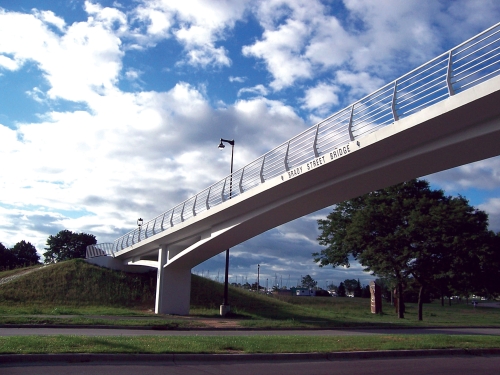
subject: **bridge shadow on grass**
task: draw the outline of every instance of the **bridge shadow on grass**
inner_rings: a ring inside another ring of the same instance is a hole
[[[387,327],[392,319],[388,316],[371,314],[370,309],[370,299],[359,299],[322,297],[272,296],[249,291],[230,286],[228,299],[232,312],[224,317],[242,320],[243,326],[263,326],[265,320],[274,320],[270,326],[279,327],[280,325],[289,326],[297,325],[318,328],[371,326],[376,327]],[[191,306],[195,309],[208,309],[210,317],[219,317],[218,310],[223,298],[223,284],[194,275],[192,276]]]

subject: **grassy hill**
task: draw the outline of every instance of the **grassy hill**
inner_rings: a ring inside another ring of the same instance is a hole
[[[81,306],[97,305],[131,307],[140,307],[154,304],[156,273],[140,274],[130,274],[114,271],[89,264],[80,258],[43,267],[37,270],[0,286],[0,304],[10,303],[17,304],[58,305]]]
[[[98,314],[119,315],[129,315],[149,313],[154,309],[156,285],[156,271],[144,274],[136,274],[110,270],[86,263],[84,260],[78,259],[39,268],[35,271],[23,270],[0,272],[0,315],[21,314],[48,314],[81,311],[80,314],[89,314],[89,311],[98,311]],[[239,318],[241,326],[270,327],[321,327],[409,325],[427,326],[438,325],[481,325],[500,326],[500,309],[477,308],[464,304],[441,307],[438,303],[426,304],[424,308],[424,322],[416,322],[416,305],[407,304],[406,320],[397,319],[393,307],[388,304],[384,305],[382,314],[370,314],[370,299],[354,298],[307,297],[272,297],[230,287],[229,292],[229,300],[234,318]],[[191,307],[191,315],[202,317],[218,317],[219,307],[223,299],[223,285],[192,274]],[[15,277],[15,275],[23,272],[27,273],[18,278],[2,284],[2,279]],[[98,309],[89,310],[90,306]]]

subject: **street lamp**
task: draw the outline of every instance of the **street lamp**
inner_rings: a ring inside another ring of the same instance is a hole
[[[230,307],[228,303],[228,280],[229,258],[229,248],[226,250],[225,269],[224,293],[223,303],[220,307],[220,316],[224,316],[230,311]],[[234,148],[234,144],[235,144],[234,140],[226,140],[221,138],[218,147],[221,150],[225,148],[224,142],[229,144],[232,146],[231,153],[230,176],[230,187],[229,200],[232,196],[232,182],[233,166]]]
[[[141,229],[141,228],[143,224],[143,220],[144,219],[140,218],[137,220],[138,230],[139,230],[138,237],[138,241],[140,241]]]
[[[258,269],[257,284],[257,293],[260,293],[260,264],[258,264]]]

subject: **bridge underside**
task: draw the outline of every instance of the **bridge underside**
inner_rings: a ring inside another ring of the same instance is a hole
[[[115,254],[115,260],[128,265],[140,265],[158,268],[158,284],[156,306],[156,313],[187,315],[189,311],[191,268],[229,248],[234,246],[270,229],[323,208],[354,197],[407,180],[495,156],[500,155],[500,76],[445,100],[346,145],[342,157],[337,158],[329,154],[319,156],[313,164],[307,163],[290,173],[286,173],[271,180],[191,219],[187,222],[151,237]]]

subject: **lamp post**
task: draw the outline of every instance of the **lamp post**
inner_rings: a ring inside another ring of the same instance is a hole
[[[220,316],[224,316],[230,311],[230,307],[228,303],[228,280],[229,258],[229,248],[226,250],[225,269],[224,293],[223,303],[220,307]],[[234,140],[226,140],[221,138],[218,147],[221,150],[225,148],[224,143],[228,143],[232,146],[231,153],[230,176],[230,185],[229,200],[232,196],[232,182],[233,166],[234,148],[234,144],[235,144]]]
[[[138,241],[140,241],[141,229],[143,224],[143,220],[144,219],[140,218],[137,220],[138,230],[139,230],[138,237]]]
[[[260,264],[258,264],[258,269],[257,284],[257,293],[260,293]]]

